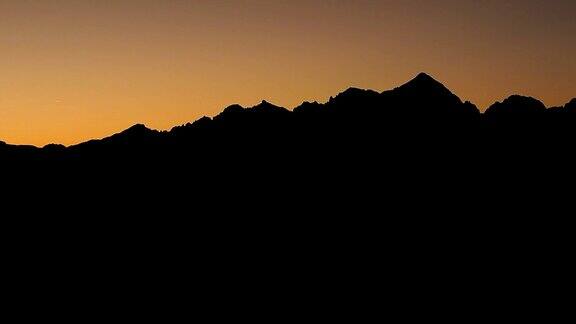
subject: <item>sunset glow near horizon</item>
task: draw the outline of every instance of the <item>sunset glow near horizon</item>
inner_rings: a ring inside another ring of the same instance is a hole
[[[382,91],[398,86],[421,72],[429,73],[461,98],[475,103],[481,110],[513,94],[534,96],[549,106],[563,105],[576,95],[576,0],[407,0],[403,1],[373,0],[236,0],[232,1],[156,0],[0,0],[0,140],[9,143],[43,145],[50,143],[72,144],[113,134],[140,122],[154,129],[167,129],[206,116],[214,116],[231,103],[253,106],[263,99],[291,109],[304,101],[323,101],[351,86]]]

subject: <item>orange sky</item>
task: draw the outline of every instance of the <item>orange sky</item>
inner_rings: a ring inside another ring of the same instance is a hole
[[[576,18],[576,1],[570,0],[405,0],[401,1],[375,0],[233,0],[226,1],[162,0],[0,0],[0,139],[10,143],[43,145],[51,142],[70,144],[110,135],[139,122],[153,128],[166,129],[208,115],[216,114],[229,104],[254,105],[263,99],[291,108],[306,100],[323,101],[350,86],[385,90],[405,82],[421,71],[426,71],[444,83],[464,100],[470,100],[483,108],[514,93],[538,97],[550,106],[563,104],[576,95]]]

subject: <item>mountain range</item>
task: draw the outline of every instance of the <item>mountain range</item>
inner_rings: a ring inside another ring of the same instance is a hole
[[[169,131],[156,131],[139,124],[112,136],[67,147],[61,145],[51,144],[41,148],[23,145],[9,145],[0,141],[0,159],[12,158],[27,159],[49,156],[53,157],[75,155],[79,158],[89,155],[93,156],[108,151],[112,155],[115,148],[122,147],[130,151],[149,148],[156,148],[161,145],[172,146],[176,143],[206,141],[205,145],[209,145],[210,139],[205,137],[209,133],[211,138],[226,137],[228,132],[232,132],[241,137],[255,135],[257,128],[275,132],[281,129],[290,133],[301,127],[313,132],[314,127],[322,128],[327,125],[337,126],[339,120],[344,131],[352,125],[345,122],[365,123],[371,127],[394,128],[401,124],[416,131],[411,125],[427,128],[433,124],[444,127],[448,126],[462,129],[478,126],[470,124],[500,125],[514,130],[521,124],[526,124],[528,118],[541,126],[557,130],[557,126],[551,126],[550,122],[554,122],[566,127],[567,119],[573,120],[576,113],[576,97],[563,107],[552,107],[548,109],[537,99],[515,95],[494,104],[482,115],[473,103],[463,101],[443,85],[425,73],[421,73],[409,82],[392,90],[380,92],[355,88],[350,88],[334,97],[324,104],[316,102],[305,102],[292,110],[277,106],[265,101],[253,107],[245,108],[239,105],[232,105],[226,108],[218,115],[212,118],[204,117],[192,123],[176,127]],[[490,131],[479,136],[491,136]],[[251,137],[256,142],[262,139]],[[378,125],[372,125],[376,120]]]
[[[429,75],[422,74],[400,87],[382,92],[350,88],[324,103],[306,102],[291,111],[265,101],[253,107],[230,106],[213,118],[206,117],[164,132],[137,125],[109,137],[72,146],[50,145],[43,148],[0,144],[0,202],[8,250],[32,264],[21,267],[27,281],[57,264],[71,264],[64,270],[42,277],[59,286],[58,276],[69,278],[83,267],[95,271],[88,278],[99,286],[105,281],[134,292],[150,291],[150,278],[162,279],[162,285],[178,288],[172,296],[181,302],[201,284],[209,294],[220,294],[227,289],[236,291],[231,300],[240,301],[259,283],[265,297],[270,290],[289,291],[291,303],[312,287],[331,295],[335,291],[346,291],[342,280],[366,291],[352,296],[364,296],[373,302],[374,294],[394,288],[393,298],[426,290],[424,301],[438,300],[437,293],[449,291],[456,297],[465,289],[485,303],[501,287],[522,293],[533,288],[534,276],[541,276],[547,285],[564,286],[556,274],[568,271],[573,237],[576,119],[576,99],[562,107],[547,108],[535,98],[513,96],[481,113],[471,102],[464,102]],[[179,289],[183,282],[194,283],[191,291]],[[508,305],[508,293],[499,304]],[[51,295],[60,286],[45,290]]]
[[[246,195],[253,192],[271,203],[296,191],[300,196],[355,201],[350,197],[378,197],[369,188],[374,185],[394,191],[395,202],[414,200],[433,202],[452,196],[461,203],[477,204],[470,198],[482,196],[484,187],[490,187],[490,193],[526,197],[571,179],[576,161],[572,150],[576,136],[576,98],[562,107],[547,107],[537,99],[515,95],[493,105],[482,114],[471,102],[464,102],[441,83],[422,72],[406,84],[384,92],[351,88],[329,99],[326,103],[306,102],[291,110],[264,101],[253,107],[229,106],[216,116],[203,118],[167,131],[152,130],[140,124],[108,137],[71,146],[49,145],[41,148],[0,143],[0,165],[5,171],[3,180],[29,193],[37,189],[39,195],[55,192],[61,196],[88,197],[105,192],[114,197],[124,197],[127,192],[157,202],[181,197],[180,203],[187,201],[182,195],[203,196],[202,202],[217,196],[230,200],[251,201]],[[448,185],[448,190],[439,198],[438,184]],[[177,190],[182,183],[187,184],[187,190]],[[53,188],[62,187],[66,194]]]

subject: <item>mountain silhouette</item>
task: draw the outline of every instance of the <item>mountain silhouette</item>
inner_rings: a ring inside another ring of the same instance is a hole
[[[468,115],[473,116],[479,114],[478,108],[468,102],[463,103],[459,97],[454,94],[442,84],[425,73],[421,73],[417,77],[405,84],[393,90],[382,93],[390,102],[389,104],[398,106],[399,108],[412,114],[419,114],[426,115],[428,118],[433,117],[446,118],[446,115]]]
[[[306,102],[291,110],[264,101],[250,108],[232,104],[215,117],[205,117],[167,131],[157,131],[138,124],[116,135],[71,146],[49,145],[41,148],[0,143],[2,217],[7,251],[18,257],[12,262],[27,279],[16,282],[37,285],[35,278],[43,278],[56,284],[46,292],[61,291],[63,282],[72,281],[74,289],[103,290],[104,301],[119,287],[146,299],[150,294],[183,301],[190,291],[203,299],[223,294],[235,303],[249,300],[252,293],[268,297],[273,290],[292,302],[308,298],[311,289],[329,297],[327,303],[346,294],[364,303],[373,302],[374,292],[386,291],[394,300],[416,294],[427,304],[445,294],[462,297],[463,291],[481,301],[498,299],[502,288],[524,295],[535,290],[534,278],[544,278],[547,285],[564,286],[556,279],[559,272],[569,269],[572,241],[575,171],[575,99],[561,108],[547,109],[536,99],[515,95],[481,113],[471,102],[465,102],[427,74],[421,74],[404,85],[384,92],[350,88],[323,103]],[[86,277],[95,287],[77,287]],[[509,293],[499,303],[509,305]],[[310,305],[319,305],[314,292]]]
[[[506,116],[510,117],[510,115],[517,114],[521,114],[525,115],[532,114],[540,114],[545,112],[546,108],[544,104],[538,100],[533,98],[524,96],[514,95],[504,100],[502,103],[498,102],[488,108],[485,114],[488,116],[499,116],[501,117]]]
[[[98,183],[107,179],[110,185],[118,182],[134,184],[147,179],[157,187],[171,188],[177,178],[216,191],[215,184],[225,183],[228,190],[244,184],[259,184],[259,189],[268,188],[282,192],[278,185],[308,183],[302,191],[317,187],[317,192],[339,194],[331,191],[340,185],[328,186],[335,178],[358,187],[363,179],[377,179],[384,176],[383,183],[403,186],[411,181],[431,183],[453,181],[455,187],[469,188],[488,179],[498,182],[504,169],[511,171],[506,177],[527,169],[554,171],[565,176],[570,172],[550,163],[561,160],[563,166],[572,161],[571,146],[574,139],[576,98],[562,107],[547,109],[543,103],[533,98],[515,95],[491,106],[482,114],[474,104],[462,100],[445,86],[427,74],[423,73],[397,88],[381,92],[356,88],[350,88],[330,98],[326,103],[306,102],[291,110],[264,101],[252,107],[231,105],[214,117],[208,117],[165,131],[153,130],[139,124],[112,136],[71,146],[49,145],[41,148],[0,143],[0,162],[15,175],[30,177],[57,176],[72,180],[89,179]],[[87,181],[76,185],[84,188]],[[463,179],[469,179],[469,183],[459,183]],[[310,184],[311,179],[315,179],[316,186]],[[466,175],[462,179],[455,174]]]
[[[463,101],[442,84],[426,73],[420,73],[413,79],[394,89],[379,93],[375,91],[355,88],[350,88],[338,94],[325,103],[306,102],[291,110],[263,101],[256,106],[245,108],[239,105],[230,105],[214,118],[204,117],[192,123],[175,127],[166,133],[152,130],[143,125],[136,125],[122,132],[100,140],[93,140],[73,146],[49,145],[43,148],[28,146],[17,146],[0,143],[0,158],[6,161],[75,160],[89,162],[91,158],[99,160],[119,157],[131,159],[131,153],[139,157],[143,154],[156,159],[156,150],[169,155],[163,156],[162,160],[170,159],[172,153],[180,157],[194,155],[192,144],[207,150],[218,150],[218,146],[241,142],[243,148],[266,144],[276,146],[268,137],[273,137],[279,142],[294,148],[300,146],[303,151],[309,149],[306,141],[322,140],[326,146],[336,145],[335,141],[350,140],[355,137],[370,136],[362,139],[362,145],[402,133],[404,138],[396,138],[395,147],[422,140],[427,141],[439,136],[448,141],[472,140],[490,142],[492,135],[518,131],[517,125],[529,123],[552,133],[574,127],[566,124],[566,117],[550,117],[553,112],[576,112],[576,98],[562,107],[546,108],[543,103],[534,98],[515,95],[491,105],[483,115],[473,103]],[[461,135],[466,133],[465,137],[450,136],[454,131]],[[558,130],[553,124],[563,125]]]
[[[421,73],[412,80],[405,84],[387,93],[407,101],[406,104],[411,103],[417,103],[419,104],[427,101],[429,105],[436,107],[447,107],[461,105],[462,101],[442,84],[425,73]]]
[[[539,184],[543,188],[554,187],[548,181],[556,179],[569,180],[573,171],[567,167],[575,161],[572,152],[576,124],[574,99],[563,107],[546,109],[543,103],[533,98],[515,95],[491,106],[482,114],[474,104],[462,100],[445,86],[424,72],[400,87],[382,92],[350,88],[330,98],[326,103],[306,102],[291,110],[264,101],[252,107],[231,105],[214,117],[203,117],[196,121],[165,131],[153,130],[139,124],[112,136],[71,146],[49,145],[41,148],[0,143],[0,162],[8,171],[5,182],[14,177],[18,186],[48,178],[44,182],[79,189],[61,196],[90,192],[86,197],[101,194],[96,188],[122,196],[127,192],[148,198],[148,202],[174,201],[173,195],[186,201],[182,194],[209,199],[206,195],[226,197],[240,206],[253,199],[248,192],[258,196],[261,205],[287,204],[278,200],[297,192],[303,199],[290,199],[295,206],[314,196],[313,205],[329,205],[330,201],[351,202],[368,197],[377,198],[367,189],[374,184],[394,190],[382,196],[391,206],[416,200],[430,204],[448,199],[453,207],[468,204],[478,206],[475,198],[489,192],[496,196],[507,194],[501,190],[520,197],[531,197],[541,190],[525,191]],[[441,198],[439,189],[430,187],[442,183],[450,188]],[[176,191],[183,182],[189,188],[182,192]],[[527,180],[531,185],[519,186]]]

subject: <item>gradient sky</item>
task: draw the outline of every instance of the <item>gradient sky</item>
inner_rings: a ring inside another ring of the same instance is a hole
[[[263,99],[291,108],[306,100],[322,101],[350,86],[385,90],[403,83],[421,71],[426,71],[444,83],[464,100],[470,100],[483,109],[495,101],[516,93],[538,97],[549,106],[564,104],[576,95],[576,1],[570,0],[280,0],[0,0],[0,139],[10,143],[43,145],[51,142],[70,144],[110,135],[139,122],[153,128],[165,129],[194,120],[204,115],[213,116],[230,104],[254,105]]]

